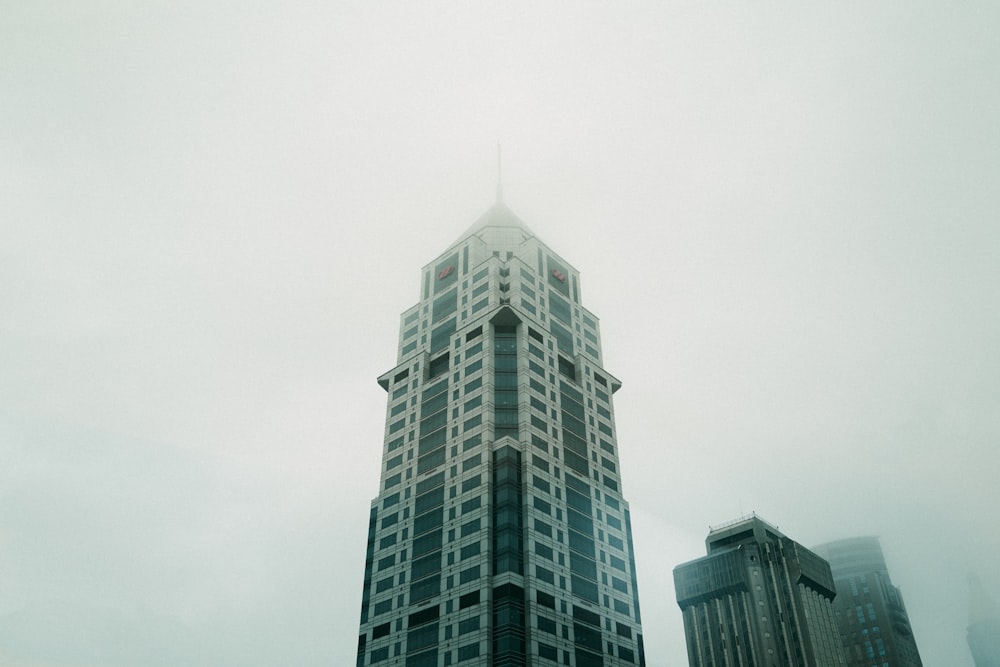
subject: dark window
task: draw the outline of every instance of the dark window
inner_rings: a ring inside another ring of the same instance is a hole
[[[585,579],[577,575],[571,575],[571,585],[573,594],[584,599],[592,602],[596,604],[599,603],[597,584],[591,581]]]
[[[419,495],[444,483],[444,473],[443,471],[421,481],[416,484],[416,493]],[[442,501],[443,503],[443,490],[442,493]],[[426,507],[430,507],[434,505],[429,505]]]
[[[417,496],[415,500],[414,513],[419,515],[432,508],[443,504],[444,500],[444,489],[440,487],[424,493]],[[443,472],[441,476],[443,480]]]
[[[435,605],[435,606],[410,614],[408,618],[408,628],[414,628],[418,626],[438,619],[440,610],[439,605]]]
[[[554,293],[549,293],[549,308],[551,315],[565,324],[570,326],[572,319],[572,314],[569,302],[563,299]]]
[[[432,322],[437,323],[455,312],[457,308],[457,289],[454,289],[434,299],[432,307]]]
[[[458,652],[458,660],[459,662],[477,657],[480,655],[480,647],[479,642],[465,646],[459,647]]]
[[[426,652],[414,655],[407,655],[405,666],[408,667],[437,667],[437,661],[438,657],[436,648],[426,651]]]
[[[539,642],[538,647],[538,653],[539,657],[557,662],[558,656],[558,652],[555,647]]]
[[[442,543],[442,535],[440,530],[425,535],[414,540],[412,550],[413,558],[441,548]]]
[[[615,611],[622,614],[626,616],[630,616],[630,609],[627,603],[617,599],[614,599],[613,602]]]
[[[412,561],[411,570],[411,580],[415,581],[441,570],[441,552],[438,551],[425,557],[416,559]]]
[[[578,574],[592,580],[596,580],[597,576],[596,564],[594,560],[571,550],[570,555],[570,566],[571,572]]]
[[[413,525],[413,533],[415,537],[431,529],[441,527],[443,520],[443,510],[439,509],[424,514],[416,518]]]
[[[375,592],[380,593],[393,587],[394,577],[390,576],[377,582]]]
[[[575,605],[573,607],[573,618],[578,621],[600,628],[600,617],[598,614],[579,606]]]
[[[431,597],[440,593],[440,575],[437,574],[414,583],[410,587],[410,601],[411,603]]]
[[[574,623],[574,631],[575,643],[598,652],[602,650],[602,644],[601,633],[599,629],[578,623]]]
[[[423,456],[418,459],[417,473],[420,474],[430,471],[444,463],[445,459],[445,447],[441,447],[435,451]]]
[[[482,497],[478,496],[474,498],[463,502],[461,508],[463,514],[472,511],[481,507],[481,498]]]
[[[449,345],[450,338],[455,331],[456,322],[453,318],[433,329],[431,336],[430,352],[433,353],[439,350],[446,349]]]
[[[570,331],[553,320],[550,320],[550,331],[555,338],[560,351],[568,355],[573,355],[573,337]]]
[[[553,552],[552,548],[546,545],[536,541],[535,546],[535,553],[540,556],[549,560],[553,560]]]
[[[597,655],[586,650],[578,647],[575,651],[576,667],[604,667],[603,657],[601,655]]]
[[[516,338],[516,326],[498,326],[494,327],[494,412],[494,421],[495,437],[499,438],[508,435],[516,438],[518,434],[518,408]]]
[[[449,365],[449,354],[447,353],[431,361],[428,367],[429,377],[431,379],[438,377],[447,372]]]
[[[576,373],[575,364],[559,355],[558,360],[558,364],[560,373],[569,378],[575,381]]]
[[[571,530],[568,532],[570,548],[592,558],[594,557],[595,551],[595,544],[593,539]]]
[[[480,465],[481,461],[481,456],[479,453],[464,460],[462,464],[462,471],[466,472]]]
[[[480,616],[476,616],[459,622],[459,627],[458,634],[461,635],[469,633],[480,629]]]
[[[460,534],[463,537],[470,535],[477,532],[481,529],[481,520],[478,518],[474,520],[466,523],[461,526]]]

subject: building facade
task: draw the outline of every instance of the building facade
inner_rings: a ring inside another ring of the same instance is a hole
[[[708,555],[674,568],[675,591],[683,616],[690,667],[804,667],[845,665],[845,661],[831,606],[835,593],[830,567],[822,558],[780,533],[776,527],[753,515],[711,529],[706,541]]]
[[[877,537],[859,537],[830,542],[813,549],[830,563],[837,593],[833,606],[848,665],[854,667],[921,667],[922,664],[901,593],[892,583],[882,551]]]
[[[603,366],[598,319],[582,306],[579,272],[536,238],[506,206],[499,201],[456,242],[421,271],[420,302],[402,314],[396,366],[377,379],[388,395],[379,493],[371,506],[357,661],[358,667],[377,665],[412,667],[562,665],[591,667],[645,665],[628,504],[622,494],[612,395],[621,385]]]

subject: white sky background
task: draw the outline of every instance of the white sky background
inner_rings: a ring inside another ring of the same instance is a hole
[[[902,588],[925,664],[968,666],[966,572],[975,569],[998,594],[1000,394],[1000,5],[920,2],[559,4],[252,2],[0,2],[0,665],[21,667],[353,665],[369,503],[377,491],[385,401],[374,377],[394,366],[399,314],[418,298],[419,272],[493,202],[496,139],[503,141],[505,200],[546,243],[583,271],[583,302],[601,318],[607,369],[625,382],[615,399],[625,492],[632,505],[647,656],[651,667],[686,664],[681,618],[673,597],[671,568],[703,554],[706,528],[755,509],[804,545],[857,535],[880,534],[894,581]]]

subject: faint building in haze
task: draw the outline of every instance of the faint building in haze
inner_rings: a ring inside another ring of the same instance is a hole
[[[754,514],[711,529],[706,541],[708,555],[674,568],[675,595],[683,614],[689,663],[693,667],[721,666],[734,667],[833,666],[846,665],[831,605],[835,590],[830,567],[822,558],[779,532],[777,528]]]
[[[976,575],[969,575],[970,591],[970,623],[967,634],[967,641],[975,663],[976,667],[1000,667],[1000,612],[992,599],[983,588],[981,583]]]
[[[878,537],[859,537],[836,541],[814,547],[814,551],[829,561],[836,584],[837,595],[833,604],[848,666],[868,667],[872,665],[894,667],[921,667],[922,664],[900,590],[892,584],[879,542]]]

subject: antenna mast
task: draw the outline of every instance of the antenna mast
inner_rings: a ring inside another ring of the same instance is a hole
[[[501,146],[499,142],[497,144],[497,180],[496,199],[497,203],[502,203],[503,199],[502,192],[502,182],[501,159]]]

